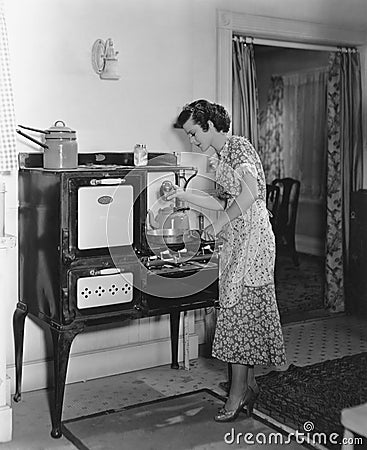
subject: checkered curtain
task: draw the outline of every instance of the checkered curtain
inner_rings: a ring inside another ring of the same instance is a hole
[[[15,120],[13,96],[10,71],[8,41],[3,2],[0,0],[0,171],[10,171],[17,168],[17,156],[15,132]]]

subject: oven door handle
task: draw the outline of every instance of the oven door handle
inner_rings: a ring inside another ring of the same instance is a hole
[[[90,270],[90,274],[91,276],[108,275],[112,275],[122,273],[122,270],[118,268],[105,268],[107,269],[102,269],[98,270],[94,269]]]
[[[91,179],[90,181],[90,185],[94,186],[99,185],[120,185],[125,183],[127,181],[123,178],[110,178],[106,179]]]

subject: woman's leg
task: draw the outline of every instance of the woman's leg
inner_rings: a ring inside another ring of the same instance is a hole
[[[253,407],[258,396],[258,390],[254,374],[254,365],[234,364],[231,365],[232,380],[228,398],[223,409],[222,407],[214,419],[216,422],[231,422],[236,419],[243,407],[246,407],[248,418],[253,411]]]
[[[232,368],[231,363],[227,363],[227,380],[225,381],[219,382],[219,387],[225,391],[228,396],[232,380]]]
[[[232,377],[231,384],[228,398],[224,408],[228,411],[233,410],[237,408],[245,393],[247,389],[248,383],[248,370],[250,366],[245,365],[241,364],[236,364],[231,364],[232,371],[231,369]]]
[[[244,401],[245,405],[246,403],[246,408],[248,417],[251,416],[253,409],[259,394],[259,390],[254,374],[254,366],[249,366],[248,372],[247,375],[247,384],[248,386]]]
[[[232,364],[230,363],[228,363],[228,378],[229,388],[230,388],[232,381]]]
[[[254,366],[252,365],[253,366],[248,366],[247,381],[247,385],[250,387],[256,392],[258,389],[256,381],[254,374]]]

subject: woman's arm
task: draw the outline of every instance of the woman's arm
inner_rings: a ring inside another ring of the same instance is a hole
[[[207,227],[205,230],[208,235],[213,236],[217,235],[226,224],[241,215],[244,215],[246,212],[256,200],[258,195],[257,180],[249,171],[246,171],[241,174],[241,192],[227,209],[225,209],[225,201],[199,190],[192,189],[184,191],[181,187],[176,186],[175,192],[167,195],[167,201],[176,198],[195,204],[197,206],[204,208],[219,211],[223,211],[216,223]]]
[[[246,212],[256,200],[258,195],[257,184],[257,179],[247,170],[241,177],[241,190],[240,194],[236,197],[230,206],[221,214],[217,223],[217,227],[221,229],[221,228],[234,219],[241,215],[244,215]]]
[[[166,196],[166,199],[169,200],[176,198],[186,201],[200,207],[212,210],[223,211],[225,207],[225,201],[221,200],[217,197],[203,191],[196,189],[188,189],[184,191],[181,187],[176,186],[175,192]]]
[[[231,221],[241,215],[244,215],[246,212],[256,200],[258,195],[257,180],[251,173],[247,171],[241,177],[241,192],[234,200],[230,206],[221,214],[216,222],[205,228],[205,232],[209,238],[214,238],[222,229],[226,225]]]

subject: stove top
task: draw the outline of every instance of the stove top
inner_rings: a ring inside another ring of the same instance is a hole
[[[160,252],[159,256],[156,254],[146,258],[145,262],[146,268],[162,268],[167,267],[171,268],[173,267],[181,269],[185,267],[186,269],[207,267],[207,264],[215,264],[218,259],[218,254],[217,250],[213,250],[210,245],[202,247],[198,252],[191,252],[186,249],[184,249],[177,251],[165,250]]]

